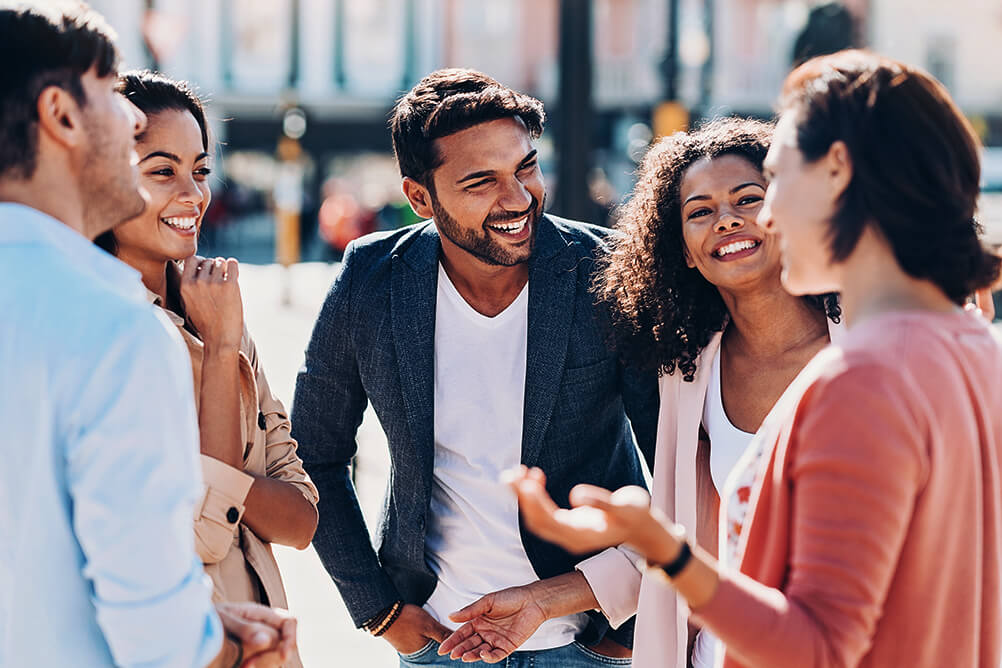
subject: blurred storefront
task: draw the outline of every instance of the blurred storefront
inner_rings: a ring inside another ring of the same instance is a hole
[[[387,115],[398,96],[429,71],[446,65],[480,68],[505,83],[542,98],[550,112],[549,129],[540,146],[543,168],[555,188],[553,137],[560,134],[558,109],[560,0],[92,0],[119,31],[127,65],[156,66],[172,76],[192,80],[208,97],[216,134],[225,149],[220,186],[236,192],[226,196],[233,211],[269,205],[269,185],[285,112],[300,109],[307,126],[299,141],[312,169],[304,178],[304,245],[318,237],[317,216],[324,198],[324,184],[334,177],[344,187],[366,189],[352,194],[362,206],[389,213],[404,206],[392,164]],[[578,0],[591,3],[592,158],[588,188],[597,206],[608,210],[629,191],[636,162],[656,132],[679,124],[729,112],[768,117],[796,45],[823,3],[806,0]],[[946,3],[935,0],[846,0],[841,4],[852,19],[852,41],[928,68],[945,82],[989,144],[1002,144],[1002,75],[997,71],[1002,49],[1002,4],[980,0]],[[674,66],[668,61],[672,18],[678,27]],[[397,225],[408,216],[377,216],[376,227]],[[674,91],[674,105],[663,106],[668,91]]]

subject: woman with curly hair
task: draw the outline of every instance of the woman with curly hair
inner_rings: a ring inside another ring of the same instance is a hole
[[[748,119],[733,118],[714,121],[688,134],[679,133],[661,140],[646,155],[632,196],[617,218],[620,234],[596,280],[596,296],[609,304],[614,315],[614,342],[619,354],[636,366],[660,371],[661,408],[653,490],[654,505],[692,530],[713,555],[717,555],[719,494],[729,474],[774,403],[807,362],[829,342],[829,323],[839,321],[839,307],[835,296],[796,298],[782,288],[779,242],[756,224],[767,186],[761,170],[772,136],[773,125]],[[635,661],[640,666],[649,657],[676,656],[677,665],[684,666],[689,655],[697,668],[713,666],[713,641],[710,633],[687,634],[685,611],[654,581],[641,582]],[[739,536],[752,482],[745,475],[719,536],[721,552],[733,551]],[[675,620],[675,633],[665,633],[664,620]]]
[[[664,665],[641,647],[666,618],[650,618],[645,598],[684,597],[699,623],[711,629],[726,645],[725,666],[998,667],[1002,653],[1002,362],[1002,344],[985,321],[962,308],[967,296],[997,279],[1001,260],[982,247],[974,215],[979,188],[979,140],[940,82],[919,69],[866,52],[848,51],[809,61],[788,75],[775,139],[764,164],[770,181],[757,221],[781,239],[783,285],[795,295],[837,289],[849,328],[840,341],[816,355],[783,393],[731,475],[721,497],[727,507],[746,471],[752,476],[751,501],[737,548],[738,564],[723,564],[685,537],[678,508],[650,507],[644,490],[628,487],[614,492],[581,485],[570,494],[574,510],[560,511],[546,495],[541,471],[523,471],[514,481],[526,525],[574,552],[627,542],[646,559],[652,587],[641,594],[636,665]],[[726,355],[728,334],[739,322],[734,308],[720,348]],[[679,401],[677,413],[680,426],[693,406]],[[687,237],[686,246],[696,267],[707,243],[695,254]],[[740,424],[741,416],[727,403],[727,414]],[[680,194],[686,221],[688,190]]]

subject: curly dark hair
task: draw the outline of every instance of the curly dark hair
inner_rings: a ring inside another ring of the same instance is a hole
[[[689,133],[679,133],[660,139],[647,153],[639,169],[637,181],[629,200],[617,211],[615,227],[619,233],[612,238],[610,252],[600,260],[593,287],[598,300],[608,305],[612,312],[612,343],[622,360],[633,367],[671,374],[678,368],[686,381],[694,381],[697,357],[715,332],[722,331],[730,316],[719,292],[697,269],[687,267],[681,226],[680,185],[685,171],[700,159],[736,154],[761,169],[772,138],[773,124],[750,119],[727,118],[712,121]],[[803,298],[837,323],[841,315],[836,295],[807,296]]]

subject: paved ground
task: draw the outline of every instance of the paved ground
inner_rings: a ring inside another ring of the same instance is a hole
[[[240,278],[246,320],[272,387],[288,408],[291,404],[295,380],[313,324],[327,290],[338,270],[338,265],[307,263],[294,266],[287,271],[276,265],[242,265]],[[301,655],[307,668],[332,666],[378,668],[397,665],[396,656],[388,644],[355,629],[333,584],[312,547],[302,552],[276,545],[275,551],[288,593],[290,609],[299,618],[299,640]],[[360,431],[360,461],[357,469],[358,485],[364,511],[371,527],[380,506],[388,470],[388,458],[383,434],[374,414],[368,411]],[[291,305],[282,305],[281,298],[286,285],[292,297]]]

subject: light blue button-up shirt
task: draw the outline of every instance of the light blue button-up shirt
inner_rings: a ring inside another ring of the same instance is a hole
[[[138,274],[60,222],[29,207],[0,202],[0,550],[0,667],[205,666],[221,647],[222,631],[210,601],[211,586],[194,551],[192,511],[201,487],[190,361],[174,327],[148,303]]]

